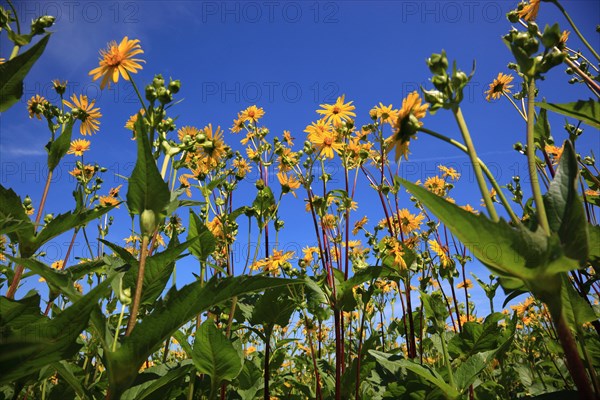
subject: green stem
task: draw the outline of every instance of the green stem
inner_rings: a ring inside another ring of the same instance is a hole
[[[141,299],[142,290],[144,274],[146,259],[148,252],[148,247],[149,237],[146,235],[144,235],[142,240],[141,251],[139,266],[136,284],[135,296],[133,300],[126,332],[126,336],[130,335],[137,322],[137,317],[139,306]]]
[[[116,347],[118,342],[119,332],[122,322],[124,315],[125,308],[125,304],[122,304],[122,307],[118,321],[115,332],[115,334],[112,346],[112,351],[114,352],[116,351]]]
[[[483,176],[481,167],[469,132],[460,108],[458,107],[453,108],[453,112],[464,140],[476,177],[482,196],[491,219],[495,222],[499,221],[499,218],[494,207],[492,200]]]
[[[161,177],[164,179],[165,178],[169,162],[171,158],[171,155],[168,153],[166,153],[164,158],[161,170]]]
[[[477,160],[482,169],[492,186],[496,191],[499,198],[514,224],[519,225],[520,221],[510,206],[509,202],[504,195],[499,185],[495,179],[491,172],[486,165],[481,159],[477,158]],[[464,152],[468,154],[468,150],[466,146],[459,142],[446,136],[431,130],[422,127],[418,130],[429,135],[437,138],[451,144]]]
[[[536,162],[534,137],[535,89],[535,80],[531,77],[528,82],[527,124],[527,147],[526,151],[532,191],[536,207],[538,220],[540,225],[549,236],[550,231],[542,195],[539,184]]]
[[[139,91],[133,79],[127,70],[126,72],[128,79],[131,83],[138,98],[144,110],[146,115],[148,115],[148,111]]]
[[[450,385],[454,388],[456,388],[456,387],[452,370],[452,367],[449,360],[449,356],[447,348],[445,339],[443,333],[441,333],[440,336],[442,348],[443,353],[444,363],[448,371],[449,381]]]
[[[577,35],[591,53],[595,56],[598,61],[600,61],[600,56],[589,43],[582,34],[577,27],[566,11],[562,6],[557,0],[551,0],[552,3],[555,4],[567,20]]]

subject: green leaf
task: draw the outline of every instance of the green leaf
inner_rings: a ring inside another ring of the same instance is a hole
[[[205,225],[202,222],[198,216],[190,208],[189,212],[190,216],[189,221],[189,226],[187,239],[198,238],[198,240],[191,245],[190,248],[191,253],[199,260],[203,262],[215,251],[216,245],[215,238]]]
[[[78,351],[80,347],[76,342],[80,332],[86,328],[90,314],[97,306],[99,298],[105,295],[109,288],[110,279],[107,279],[72,305],[64,310],[57,316],[51,320],[45,317],[40,317],[37,321],[13,330],[10,325],[3,326],[0,339],[0,384],[11,382],[35,372],[45,366],[70,357]]]
[[[536,102],[535,105],[543,109],[546,109],[565,116],[574,118],[600,130],[600,103],[592,99],[586,100],[580,100],[576,102],[557,104],[542,102]]]
[[[142,384],[134,386],[126,391],[121,398],[121,400],[165,399],[168,398],[175,398],[171,392],[174,390],[181,389],[185,387],[183,380],[194,368],[193,363],[189,360],[185,360],[179,365],[171,366],[167,364],[162,364],[145,370],[140,376]]]
[[[88,392],[83,386],[80,379],[76,377],[73,371],[74,367],[73,365],[65,361],[61,361],[52,364],[52,369],[55,369],[61,377],[63,379],[70,385],[78,396],[83,399],[92,398],[92,397]]]
[[[21,199],[12,189],[8,189],[0,184],[0,234],[7,234],[13,242],[21,243],[33,240],[34,234],[34,225],[25,211]]]
[[[49,171],[53,171],[70,148],[71,139],[72,135],[72,130],[75,120],[72,120],[67,123],[64,130],[54,141],[49,143],[48,153],[48,160],[47,160]]]
[[[559,237],[565,254],[569,258],[578,260],[580,265],[584,265],[588,257],[588,244],[587,221],[582,201],[577,192],[578,174],[578,166],[576,154],[571,141],[565,141],[563,153],[554,178],[550,184],[547,193],[543,196],[549,225],[552,232],[558,232]]]
[[[285,287],[277,287],[266,290],[259,298],[254,307],[250,322],[253,325],[263,325],[267,334],[267,341],[274,324],[284,327],[288,325],[291,316],[296,308],[296,304],[291,297],[289,288]]]
[[[258,225],[260,229],[263,229],[268,222],[272,217],[276,210],[275,199],[273,193],[269,187],[265,187],[261,190],[259,190],[255,199],[253,202],[252,207],[256,215]]]
[[[541,109],[537,118],[535,122],[534,129],[534,140],[536,147],[543,150],[551,137],[551,131],[548,119],[547,118],[547,112],[545,109]]]
[[[50,34],[47,34],[38,42],[26,51],[12,59],[0,65],[0,112],[6,111],[22,97],[23,93],[23,81],[34,64],[42,54],[50,38]]]
[[[124,338],[120,348],[115,352],[106,352],[107,371],[109,372],[109,380],[111,395],[115,398],[131,385],[137,374],[139,367],[149,356],[154,351],[177,330],[187,322],[200,313],[222,302],[243,294],[260,291],[273,287],[298,283],[292,280],[255,276],[241,276],[239,277],[214,278],[205,283],[198,281],[185,286],[179,290],[172,288],[167,294],[164,301],[159,301],[153,312],[143,318],[142,322],[137,324],[129,337]]]
[[[430,294],[423,292],[422,291],[420,296],[427,319],[431,321],[436,332],[439,333],[445,331],[445,322],[449,315],[445,304],[440,292],[434,292]]]
[[[589,244],[589,259],[592,264],[596,266],[600,265],[600,225],[596,225],[588,224]]]
[[[228,338],[217,328],[212,320],[208,318],[200,327],[196,332],[195,342],[192,355],[194,364],[199,372],[211,376],[211,393],[216,393],[216,390],[223,381],[230,381],[237,377],[241,371],[243,366],[243,360]]]
[[[401,183],[418,199],[436,215],[467,248],[470,252],[493,272],[499,276],[512,279],[514,288],[515,279],[528,283],[531,290],[536,290],[538,295],[545,293],[551,294],[553,290],[558,289],[560,285],[560,280],[556,274],[578,268],[577,261],[566,257],[562,252],[559,239],[556,234],[549,237],[539,229],[535,232],[530,231],[525,227],[521,225],[515,228],[511,227],[503,219],[496,223],[481,215],[475,215],[418,186],[400,178]]]
[[[133,171],[128,181],[127,202],[128,207],[131,214],[137,214],[141,215],[145,210],[153,211],[157,218],[166,216],[163,211],[170,202],[170,192],[167,184],[161,176],[152,153],[143,116],[138,113],[138,118],[134,126],[138,145],[137,160]]]
[[[590,322],[595,320],[598,318],[590,304],[575,291],[573,284],[566,275],[563,278],[562,292],[561,290],[563,310],[567,323],[572,329],[577,331],[584,323]]]
[[[370,267],[355,273],[352,277],[345,281],[342,279],[337,286],[336,291],[337,296],[336,303],[336,307],[345,311],[353,311],[356,306],[353,289],[367,281],[372,281],[378,278],[385,278],[397,275],[397,270],[389,266],[385,265],[383,266],[378,266]]]
[[[448,384],[434,371],[419,364],[409,360],[404,359],[398,361],[401,367],[405,368],[410,371],[418,375],[436,386],[445,393],[447,397],[453,399],[457,398],[459,394],[457,390]]]
[[[501,313],[494,313],[487,316],[483,323],[475,322],[467,322],[462,325],[462,332],[452,337],[448,344],[448,351],[453,358],[462,357],[468,357],[474,354],[491,350],[497,348],[499,343],[502,338],[501,334],[502,329],[497,322],[507,317]]]
[[[161,294],[165,288],[170,278],[175,265],[175,261],[182,258],[181,253],[191,245],[196,239],[195,238],[178,245],[172,245],[173,240],[169,243],[169,247],[165,251],[154,254],[146,259],[145,273],[143,279],[143,288],[141,302],[140,304],[152,305]],[[126,263],[130,265],[129,269],[125,274],[123,278],[123,288],[131,288],[131,293],[135,293],[135,288],[139,267],[139,261],[123,248],[113,243],[101,239],[101,242],[105,244],[110,248]]]
[[[461,363],[454,373],[455,382],[458,389],[463,393],[472,384],[484,368],[493,360],[493,356],[496,352],[496,350],[489,350],[489,351],[478,353],[471,356],[464,362]]]

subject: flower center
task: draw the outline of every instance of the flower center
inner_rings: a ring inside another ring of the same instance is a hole
[[[325,145],[330,147],[333,143],[334,139],[330,137],[326,137],[323,142]]]
[[[337,114],[341,112],[341,111],[340,107],[336,105],[335,107],[334,105],[332,112],[333,114]]]

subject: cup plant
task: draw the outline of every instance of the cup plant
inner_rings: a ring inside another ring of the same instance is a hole
[[[487,98],[508,100],[524,122],[514,147],[527,161],[528,177],[515,176],[502,187],[479,156],[461,107],[463,92],[475,73],[460,70],[443,51],[428,58],[432,87],[408,94],[399,107],[378,103],[362,118],[352,102],[341,96],[332,104],[322,104],[303,133],[273,135],[262,123],[266,111],[255,104],[239,112],[229,130],[210,124],[202,128],[178,123],[186,118],[175,114],[181,82],[158,75],[140,91],[133,77],[144,67],[141,41],[127,37],[100,51],[100,64],[88,73],[104,90],[112,85],[132,85],[139,102],[125,126],[135,140],[137,159],[125,187],[102,188],[107,169],[89,160],[86,154],[106,115],[84,94],[64,98],[68,83],[57,80],[52,84],[60,99],[57,105],[36,94],[26,103],[30,118],[46,122],[48,178],[39,204],[0,185],[0,287],[0,398],[7,399],[279,399],[414,399],[599,398],[600,324],[598,320],[600,233],[596,218],[600,201],[600,178],[593,152],[578,144],[585,127],[600,128],[598,55],[558,1],[530,0],[507,15],[516,26],[502,38],[515,59],[490,85]],[[458,206],[451,196],[462,175],[452,167],[440,165],[438,173],[416,183],[400,178],[398,170],[416,136],[436,138],[468,154],[486,214],[469,205]],[[23,34],[11,1],[9,10],[0,7],[0,25],[15,46],[9,59],[0,65],[0,112],[14,106],[22,94],[23,80],[48,43],[53,17],[45,16],[33,20],[30,34]],[[280,245],[279,236],[286,229],[281,210],[293,196],[303,198],[314,240],[296,254]],[[571,83],[587,86],[593,98],[572,103],[546,103],[536,85],[552,69],[565,65]],[[75,157],[72,211],[44,215],[47,196],[52,196],[52,171],[67,158]],[[555,5],[587,51],[573,51],[558,24],[540,29],[535,21],[540,8]],[[453,113],[462,141],[425,127],[425,117],[444,109]],[[65,257],[48,265],[43,246],[60,235],[70,238]],[[566,117],[566,138],[559,148],[551,133],[549,119],[554,112]],[[197,265],[192,283],[176,287],[177,265]],[[358,193],[363,187],[374,191],[371,215],[360,214]],[[90,257],[73,264],[71,254],[77,237],[85,241]],[[35,288],[24,294],[23,282],[37,280],[48,286],[47,299]],[[477,289],[490,301],[487,315],[470,297]],[[242,153],[227,145],[225,129],[241,139]],[[470,271],[476,259],[490,271],[487,279]],[[233,248],[248,240],[246,256],[240,263]],[[339,164],[342,180],[334,180],[326,165]],[[131,230],[123,245],[119,244],[115,227]],[[46,36],[21,54],[20,49],[41,33]],[[506,294],[501,311],[497,311],[499,286]],[[129,212],[130,222],[117,212],[121,206]],[[96,224],[98,235],[94,242],[89,227]],[[254,191],[253,200],[235,193]]]

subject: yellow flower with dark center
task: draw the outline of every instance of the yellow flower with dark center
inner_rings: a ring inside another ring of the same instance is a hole
[[[43,97],[38,94],[33,96],[28,100],[27,107],[29,115],[29,118],[33,118],[34,116],[40,120],[43,113],[45,109],[49,106],[49,102]]]
[[[308,139],[319,153],[330,159],[334,157],[334,151],[339,154],[343,146],[344,145],[337,140],[337,134],[332,130],[330,125],[326,124],[322,119],[316,123],[313,123],[306,128],[305,132],[309,132]]]
[[[71,142],[69,150],[68,149],[67,154],[73,154],[77,156],[82,156],[84,152],[89,150],[90,148],[90,141],[85,139],[77,139]]]
[[[80,132],[83,135],[91,135],[97,132],[99,129],[100,122],[97,120],[103,115],[99,112],[100,108],[94,108],[95,100],[89,101],[86,95],[80,95],[79,99],[74,93],[71,97],[72,103],[66,100],[63,100],[64,105],[71,108],[74,116],[81,121]]]
[[[129,80],[129,73],[136,73],[142,68],[139,63],[145,61],[133,57],[143,52],[138,39],[130,40],[125,36],[117,46],[116,40],[109,43],[106,50],[100,50],[100,61],[98,67],[88,73],[93,76],[94,81],[102,78],[100,86],[102,90],[108,85],[109,89],[111,82],[116,84],[121,76],[126,80]]]
[[[486,95],[486,100],[489,101],[492,99],[496,100],[500,98],[504,94],[510,94],[510,89],[514,86],[510,85],[514,78],[512,75],[508,74],[499,73],[496,79],[489,85],[489,89],[485,92],[487,96]]]
[[[325,214],[327,215],[324,215],[321,222],[323,227],[323,228],[331,230],[336,228],[337,224],[336,218],[334,215],[330,214]]]
[[[446,191],[446,183],[443,179],[438,176],[433,176],[435,177],[431,177],[427,178],[424,184],[424,187],[431,192],[439,196],[444,196]]]
[[[539,9],[541,0],[530,0],[528,4],[526,4],[518,14],[520,18],[522,18],[527,21],[535,21],[535,18],[536,20]]]
[[[223,133],[220,127],[218,127],[213,131],[212,124],[208,124],[203,130],[206,140],[203,144],[199,145],[201,150],[212,163],[214,163],[213,167],[220,161],[225,154],[227,150],[227,148],[223,139]]]
[[[393,126],[394,134],[386,140],[387,153],[393,148],[395,148],[395,160],[399,160],[402,155],[407,159],[408,149],[408,143],[410,139],[423,124],[420,120],[425,117],[429,104],[423,104],[418,92],[414,91],[403,100],[401,109],[397,112],[397,119]]]
[[[407,269],[406,263],[404,259],[404,250],[401,242],[397,240],[393,240],[392,246],[389,252],[390,255],[394,257],[394,263],[399,270],[403,271]]]
[[[278,170],[282,172],[288,172],[294,167],[298,164],[298,154],[293,152],[290,148],[285,148],[282,152],[278,159]]]
[[[388,123],[393,124],[397,121],[398,115],[398,110],[394,110],[392,107],[392,104],[385,106],[380,101],[379,105],[374,107],[370,112],[370,114],[381,120],[382,123]]]
[[[343,96],[338,97],[334,104],[321,104],[320,107],[324,109],[320,110],[317,110],[317,113],[322,114],[326,122],[330,122],[337,127],[341,126],[344,121],[351,119],[357,115],[351,111],[355,109],[355,106],[352,105],[353,101],[347,102],[349,103],[344,103],[345,95],[341,95]]]
[[[233,166],[236,170],[236,176],[238,176],[242,178],[246,176],[251,170],[252,168],[250,164],[246,160],[242,158],[238,158],[233,161]]]
[[[294,191],[300,187],[300,182],[292,175],[287,174],[283,172],[278,172],[277,177],[282,188],[282,193],[287,193],[291,192],[296,198],[296,195]]]
[[[242,120],[241,115],[239,112],[236,121],[235,119],[232,128],[230,128],[230,131],[233,133],[239,133],[244,127],[244,120]]]
[[[413,214],[407,209],[405,208],[400,210],[394,215],[390,216],[390,222],[394,230],[397,232],[401,229],[404,234],[408,234],[414,231],[419,229],[425,217],[421,214]],[[378,225],[383,228],[388,228],[388,223],[385,218],[380,221]]]
[[[246,122],[252,122],[254,123],[259,119],[263,117],[265,113],[263,109],[259,108],[254,105],[253,105],[242,111],[239,117],[241,121]],[[234,125],[235,127],[235,123],[234,121]]]
[[[103,207],[116,206],[116,208],[119,208],[119,200],[109,195],[110,196],[100,196],[99,199],[99,204]]]
[[[192,139],[201,131],[197,128],[192,126],[184,126],[177,131],[179,142],[183,142],[186,136]]]
[[[118,197],[120,189],[121,189],[122,185],[120,185],[114,188],[111,188],[109,192],[109,196],[114,197],[114,198]]]
[[[69,174],[76,178],[79,178],[88,181],[93,177],[96,171],[96,168],[92,165],[88,164],[84,166],[82,171],[80,168],[75,168],[71,171],[69,171]]]

